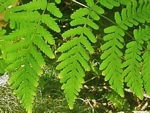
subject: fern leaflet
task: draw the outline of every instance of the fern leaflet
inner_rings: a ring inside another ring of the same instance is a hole
[[[43,56],[41,52],[45,53],[49,58],[54,58],[55,56],[50,46],[55,44],[55,41],[53,37],[49,31],[43,26],[46,26],[50,29],[57,32],[60,32],[60,29],[58,25],[55,20],[55,18],[59,17],[59,19],[62,15],[58,8],[55,5],[55,3],[48,3],[47,0],[35,0],[35,1],[16,7],[8,9],[4,18],[6,22],[7,21],[11,21],[9,25],[12,30],[12,32],[7,35],[3,36],[3,40],[1,48],[3,52],[2,56],[8,65],[5,70],[11,75],[9,81],[9,83],[17,96],[21,102],[28,113],[31,113],[32,111],[33,104],[34,98],[36,92],[36,88],[38,85],[39,76],[41,76],[43,72],[42,68],[45,66],[45,62]],[[43,13],[40,13],[39,9],[41,9]],[[48,7],[53,5],[53,8]],[[57,1],[59,3],[60,1],[61,0]],[[44,12],[47,10],[47,13]],[[55,16],[50,16],[53,15]],[[17,17],[19,16],[20,18]]]
[[[87,8],[81,8],[77,10],[71,15],[71,19],[73,19],[70,23],[71,26],[73,26],[75,27],[67,31],[62,34],[62,37],[66,38],[73,37],[73,39],[69,40],[61,46],[58,49],[59,52],[62,52],[61,56],[58,59],[59,63],[56,68],[59,70],[61,70],[59,74],[61,84],[62,82],[63,84],[62,89],[64,89],[64,92],[69,106],[71,110],[73,107],[74,102],[77,97],[78,93],[82,87],[83,82],[84,84],[84,81],[83,77],[85,76],[85,71],[90,71],[90,67],[88,63],[88,62],[90,58],[87,52],[88,51],[89,53],[93,53],[94,51],[93,47],[92,47],[90,42],[95,43],[96,41],[96,39],[93,33],[92,34],[92,29],[96,29],[96,31],[99,27],[94,21],[94,20],[98,20],[100,19],[99,14],[105,13],[104,12],[104,10],[100,7],[95,4],[94,3],[93,5],[94,1],[88,1],[86,0],[88,7],[90,7],[89,9]],[[96,9],[100,9],[101,10],[96,10]]]

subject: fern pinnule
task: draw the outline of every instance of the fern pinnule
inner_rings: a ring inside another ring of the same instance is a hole
[[[97,21],[100,20],[100,16],[94,11],[91,11],[89,15],[92,19]]]
[[[85,0],[86,4],[91,7],[95,5],[94,0],[90,0],[89,2],[89,0]]]
[[[83,29],[81,29],[83,28],[79,26],[75,28],[72,28],[63,33],[62,36],[63,38],[67,38],[74,37],[76,35],[80,35],[81,34]]]
[[[43,38],[36,36],[38,37],[35,37],[39,39],[35,39],[33,43],[44,53],[50,58],[54,58],[55,56],[51,48],[47,45],[45,43],[43,39]]]
[[[40,65],[38,65],[36,60],[34,59],[32,55],[29,56],[32,57],[28,59],[33,68],[38,75],[42,75],[43,73],[43,71]]]
[[[105,10],[104,12],[104,9],[99,6],[95,4],[95,5],[92,6],[92,10],[98,14],[100,14],[98,15],[104,14]]]
[[[48,11],[53,15],[59,18],[63,17],[62,16],[62,14],[60,10],[58,10],[60,9],[56,7],[55,3],[48,3],[47,8]]]
[[[38,26],[37,33],[39,36],[43,37],[43,39],[47,42],[49,42],[47,43],[51,45],[55,44],[55,41],[51,33],[46,30],[43,26]]]
[[[111,9],[116,6],[116,7],[120,6],[120,3],[115,0],[99,0],[99,1],[101,4],[109,9]]]
[[[131,0],[118,0],[116,1],[124,5],[128,5],[129,2],[130,4]]]
[[[15,63],[12,63],[7,66],[5,70],[7,70],[5,71],[10,73],[14,71],[14,69],[18,69],[26,62],[24,60],[22,61],[19,60],[21,59],[17,60],[16,59]]]
[[[40,14],[38,11],[35,11],[31,12],[22,12],[12,13],[11,15],[11,12],[9,17],[11,21],[16,21],[14,22],[21,23],[27,21],[27,20],[32,22],[35,21],[33,22],[38,22],[41,15]],[[16,18],[19,16],[21,18]],[[30,17],[30,21],[29,19]]]
[[[61,3],[61,0],[55,0],[56,3],[59,4]]]
[[[55,21],[50,15],[46,14],[42,16],[42,22],[48,26],[48,27],[56,32],[60,32],[60,29],[58,25]]]
[[[77,10],[71,15],[71,19],[74,19],[79,18],[85,16],[89,14],[89,10],[86,8],[81,8]]]
[[[100,29],[99,28],[99,26],[94,22],[93,21],[93,20],[82,17],[83,18],[78,18],[74,20],[71,21],[70,24],[72,26],[85,25],[86,24],[92,28],[96,30]]]
[[[93,43],[95,43],[97,41],[94,35],[90,29],[86,27],[85,29],[84,27],[84,35]]]
[[[16,7],[11,9],[11,11],[15,12],[20,11],[33,11],[41,9],[41,10],[45,10],[47,5],[47,0],[35,0],[33,1],[32,1],[26,4],[20,5],[22,6],[18,6]]]
[[[88,41],[86,37],[82,35],[81,38],[81,43],[89,52],[90,53],[92,54],[94,51],[94,50],[90,42],[89,43],[89,39]]]
[[[43,57],[42,56],[42,55],[37,49],[35,46],[31,45],[30,48],[30,52],[29,50],[30,53],[41,67],[45,66],[45,62]]]

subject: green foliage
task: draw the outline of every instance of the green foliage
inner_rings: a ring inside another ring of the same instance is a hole
[[[38,85],[39,76],[41,76],[43,72],[42,69],[45,65],[44,56],[40,53],[42,52],[48,56],[50,58],[54,58],[55,56],[50,46],[55,44],[55,41],[52,35],[45,27],[46,26],[50,29],[56,32],[60,32],[60,28],[59,27],[55,21],[55,19],[52,15],[56,17],[61,17],[62,15],[58,8],[55,5],[55,3],[50,3],[46,1],[48,0],[37,0],[20,6],[8,9],[7,10],[4,18],[5,20],[10,22],[9,27],[13,30],[7,35],[5,35],[1,37],[1,48],[3,53],[2,56],[5,61],[8,65],[8,67],[6,67],[6,71],[11,74],[9,81],[9,83],[14,91],[14,95],[15,93],[19,99],[24,107],[25,107],[27,112],[30,113],[32,112],[32,107],[34,99],[35,93],[36,95],[36,88]],[[49,8],[52,6],[53,9]]]
[[[137,41],[129,42],[129,44],[127,44],[127,48],[125,56],[125,61],[122,66],[122,60],[123,54],[121,50],[124,47],[123,44],[124,41],[123,38],[125,34],[125,30],[126,30],[134,25],[136,25],[136,26],[140,23],[145,23],[145,21],[148,21],[150,15],[149,14],[149,1],[146,1],[140,0],[138,6],[137,1],[134,1],[128,4],[126,8],[123,8],[120,16],[119,12],[115,12],[115,20],[117,25],[112,26],[105,29],[104,32],[108,34],[104,37],[104,41],[107,42],[101,46],[101,49],[105,52],[101,55],[101,59],[104,59],[101,65],[100,69],[103,70],[103,74],[106,75],[105,80],[109,80],[110,85],[111,84],[115,91],[116,91],[122,96],[124,96],[123,91],[123,77],[126,76],[124,81],[128,83],[127,84],[136,95],[141,98],[143,97],[142,92],[142,82],[140,73],[139,68],[140,64],[137,63],[142,61],[140,56],[142,48],[140,44],[142,40],[139,37],[141,36],[142,32],[137,32],[135,29],[134,36]],[[122,68],[126,68],[123,72]],[[144,19],[143,17],[144,14]]]
[[[0,49],[1,53],[0,60],[0,73],[6,72],[10,74],[9,84],[17,96],[28,113],[32,113],[33,104],[36,93],[36,89],[38,86],[40,77],[44,75],[43,70],[46,65],[45,57],[48,58],[58,60],[54,63],[50,62],[59,72],[58,76],[62,85],[61,89],[63,89],[69,108],[73,109],[75,101],[78,97],[80,91],[86,83],[84,78],[91,72],[98,76],[100,74],[105,76],[104,79],[109,82],[113,90],[121,96],[120,98],[125,96],[124,91],[124,87],[129,87],[134,94],[141,99],[143,98],[143,91],[150,95],[150,85],[149,80],[150,68],[149,70],[150,62],[149,58],[150,54],[149,33],[150,29],[149,25],[150,19],[150,0],[86,0],[82,3],[75,1],[74,2],[81,6],[75,8],[70,15],[70,26],[66,29],[60,28],[61,24],[65,19],[62,13],[64,9],[57,8],[61,5],[61,0],[54,0],[50,1],[44,0],[33,0],[25,4],[15,5],[10,8],[11,4],[17,4],[15,0],[0,0],[0,11],[4,16],[4,21],[8,23],[6,27],[0,28]],[[99,70],[94,66],[100,64]],[[113,24],[107,24],[106,19]],[[95,59],[100,61],[96,64],[94,61]],[[96,36],[101,34],[101,39]],[[108,100],[114,101],[112,97]],[[100,32],[104,29],[103,35]],[[95,54],[96,52],[96,58],[93,58]],[[99,55],[101,60],[97,59]],[[64,0],[63,3],[68,4]],[[60,31],[63,30],[63,33]]]
[[[96,42],[96,38],[92,32],[92,29],[96,29],[95,30],[99,29],[99,27],[95,22],[94,20],[99,20],[99,15],[97,14],[103,14],[104,12],[104,10],[93,2],[91,0],[90,2],[87,0],[87,4],[90,8],[89,9],[85,8],[81,8],[75,11],[71,16],[72,21],[70,23],[71,26],[75,26],[69,30],[64,32],[62,35],[63,38],[71,38],[73,39],[69,40],[58,48],[58,51],[62,53],[58,60],[60,62],[57,66],[56,69],[61,70],[59,74],[61,84],[62,82],[63,84],[62,89],[64,89],[64,92],[69,106],[71,110],[73,107],[74,102],[77,97],[78,93],[82,87],[82,85],[84,82],[83,76],[84,77],[86,72],[84,71],[90,71],[90,67],[88,63],[88,62],[90,58],[88,52],[91,53],[95,52],[94,51],[94,48],[92,47],[90,42],[94,43]]]

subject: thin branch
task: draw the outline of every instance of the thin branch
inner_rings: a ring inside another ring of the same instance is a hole
[[[90,8],[89,7],[75,0],[71,0],[74,2],[77,4],[78,4],[86,8]]]

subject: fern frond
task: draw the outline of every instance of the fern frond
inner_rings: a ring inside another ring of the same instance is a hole
[[[138,30],[134,30],[134,33],[135,41],[130,42],[127,44],[127,48],[125,56],[125,60],[126,60],[123,64],[123,66],[125,69],[123,73],[123,76],[125,76],[125,82],[127,82],[127,86],[130,87],[133,92],[140,98],[144,97],[143,96],[143,89],[142,84],[143,82],[142,77],[140,73],[141,73],[140,71],[141,63],[140,63],[142,59],[141,56],[142,44],[149,39],[149,34],[150,36],[149,29],[150,31],[149,27],[146,26],[145,28],[139,28]],[[142,71],[143,73],[142,74],[144,79],[146,77],[148,72],[146,72],[147,70],[145,67],[147,63],[144,61],[143,71]],[[147,60],[146,57],[148,54],[148,52],[146,52],[145,55],[142,56],[144,57],[146,61]],[[146,85],[145,88],[147,88]]]
[[[132,42],[126,47],[128,48],[126,52],[127,56],[124,57],[130,61],[128,61],[124,64],[126,68],[123,75],[122,76],[122,71],[121,58],[123,54],[120,49],[124,48],[123,47],[122,41],[123,43],[123,36],[125,35],[124,31],[128,29],[128,27],[132,27],[133,25],[137,25],[140,23],[144,23],[144,22],[149,20],[149,1],[144,1],[140,0],[138,5],[137,2],[138,1],[133,1],[127,4],[127,7],[122,10],[120,15],[119,11],[115,13],[115,20],[117,24],[116,26],[112,26],[105,29],[104,32],[109,34],[105,36],[104,37],[105,43],[103,44],[101,48],[104,52],[101,56],[101,59],[104,59],[100,67],[101,70],[103,70],[103,74],[105,75],[105,80],[109,80],[109,82],[115,91],[119,93],[122,97],[124,95],[123,92],[122,87],[123,89],[123,76],[127,75],[125,74],[129,74],[129,76],[131,76],[126,79],[128,86],[129,86],[132,87],[132,90],[138,96],[141,98],[142,98],[142,87],[141,78],[135,76],[138,81],[134,85],[133,87],[130,85],[133,84],[129,80],[132,75],[133,74],[137,74],[135,75],[140,76],[137,69],[138,69],[138,62],[141,61],[140,55],[141,45],[137,43],[141,43],[143,41],[141,40],[135,40],[138,42]],[[131,58],[133,62],[135,67],[131,68],[129,63],[132,62],[127,58]],[[133,88],[138,83],[139,83],[140,90],[136,89]],[[135,70],[131,71],[131,73],[128,73],[128,70],[136,68]],[[145,16],[143,19],[143,15]],[[134,35],[136,34],[135,32]],[[117,80],[115,79],[118,78]]]
[[[149,83],[150,78],[149,74],[150,76],[150,68],[149,70],[150,62],[150,58],[149,60],[150,56],[150,44],[148,44],[147,49],[147,50],[142,57],[144,59],[143,64],[142,71],[142,75],[143,83],[146,93],[150,95],[150,87],[149,89],[150,85],[150,81]]]
[[[122,10],[121,14],[121,16],[119,12],[116,12],[115,14],[115,18],[116,22],[119,26],[120,27],[124,30],[126,30],[129,28],[127,27],[132,27],[133,25],[137,25],[136,26],[140,23],[146,23],[144,22],[149,21],[149,16],[150,16],[149,12],[150,8],[150,4],[149,4],[150,2],[148,1],[139,0],[139,4],[138,5],[137,1],[133,1],[127,4],[127,7]]]
[[[142,81],[141,76],[139,72],[140,66],[141,56],[140,58],[141,53],[140,50],[142,49],[141,45],[137,42],[135,41],[131,41],[133,42],[129,42],[127,45],[127,49],[125,53],[125,60],[126,60],[123,64],[123,66],[125,69],[123,73],[123,76],[127,76],[125,78],[125,82],[127,82],[127,87],[128,85],[131,89],[131,91],[133,91],[139,98],[143,98],[142,89]]]
[[[55,21],[57,17],[61,17],[62,15],[61,13],[54,3],[47,3],[47,0],[33,0],[35,1],[13,8],[9,9],[6,14],[5,19],[10,21],[10,27],[12,31],[12,32],[7,35],[3,36],[0,40],[2,40],[1,46],[0,48],[3,52],[2,56],[8,65],[6,68],[6,72],[7,72],[11,75],[9,80],[9,84],[10,84],[14,92],[17,96],[28,113],[31,113],[33,105],[35,93],[36,93],[36,88],[38,85],[39,75],[40,77],[43,73],[43,66],[45,66],[44,56],[40,53],[42,52],[48,56],[50,58],[54,58],[55,56],[50,46],[55,44],[55,41],[51,33],[47,30],[46,31],[45,24],[49,28],[53,30],[53,31],[60,32],[60,29],[58,25]],[[56,17],[54,18],[50,15],[44,13],[49,12],[49,11],[55,15]],[[47,8],[47,4],[51,4],[49,5],[54,7],[50,8]],[[60,2],[60,0],[59,1],[56,2]]]
[[[101,55],[101,59],[103,59],[103,61],[100,66],[100,70],[103,70],[103,75],[105,75],[105,80],[108,81],[109,79],[109,82],[113,89],[117,92],[122,96],[124,96],[123,89],[123,79],[121,65],[122,65],[121,62],[121,58],[123,54],[123,53],[119,50],[123,48],[123,43],[122,45],[123,40],[122,36],[126,35],[124,33],[119,27],[115,26],[110,26],[112,27],[109,27],[105,29],[104,30],[105,33],[109,33],[108,35],[104,36],[104,40],[107,42],[101,46],[101,49],[105,52]]]
[[[71,15],[71,19],[73,19],[70,23],[71,26],[74,26],[74,28],[72,28],[62,34],[62,37],[65,38],[71,38],[73,39],[69,40],[58,48],[57,50],[62,53],[58,59],[59,63],[56,68],[58,70],[60,70],[59,76],[60,78],[60,82],[63,83],[62,89],[63,89],[70,108],[71,110],[73,107],[74,102],[77,97],[78,93],[82,87],[83,82],[84,84],[84,80],[83,78],[85,75],[85,71],[90,71],[90,67],[88,63],[88,62],[90,58],[88,52],[91,53],[95,52],[94,51],[93,46],[92,48],[91,42],[94,43],[96,42],[96,38],[92,32],[92,29],[96,29],[96,30],[100,27],[93,21],[100,19],[99,15],[97,14],[101,14],[105,12],[104,11],[101,7],[95,5],[93,1],[88,1],[86,0],[87,4],[90,8],[81,8],[77,10]],[[97,9],[101,9],[99,12],[94,10],[99,10]],[[91,16],[94,15],[94,17]],[[91,13],[92,11],[92,15]]]

